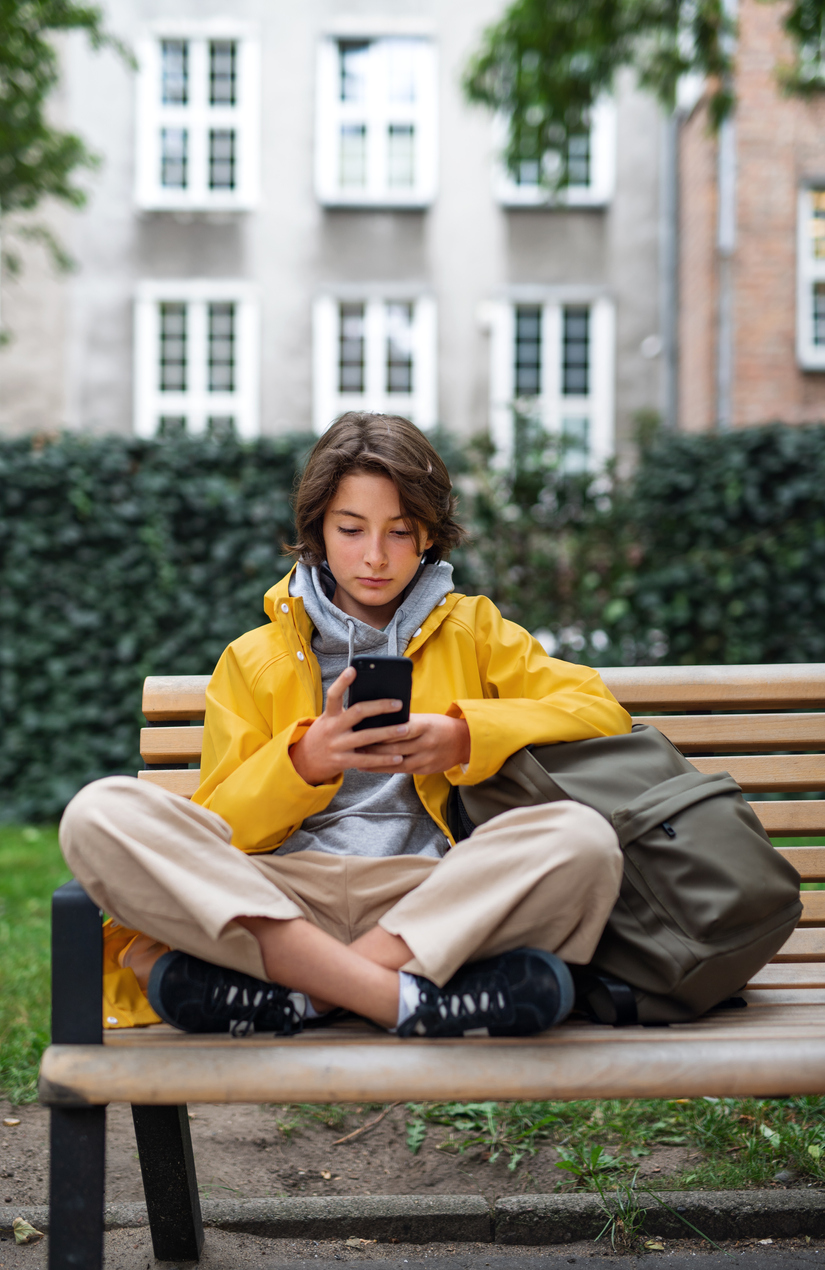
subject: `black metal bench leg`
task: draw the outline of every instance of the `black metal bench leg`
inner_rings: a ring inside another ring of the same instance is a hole
[[[50,1141],[50,1207],[48,1253],[48,1270],[103,1270],[103,1231],[106,1106],[89,1107],[52,1107]]]
[[[101,1270],[103,1259],[106,1106],[62,1105],[51,1106],[50,1159],[50,1208],[48,1254],[49,1270]],[[57,889],[52,900],[52,1042],[58,1044],[102,1044],[102,943],[100,911],[75,880]]]
[[[186,1105],[177,1106],[133,1105],[132,1111],[154,1253],[158,1260],[194,1261],[199,1259],[204,1239],[204,1234],[187,1109]]]

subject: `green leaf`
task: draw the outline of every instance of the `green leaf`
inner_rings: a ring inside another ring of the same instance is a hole
[[[409,1149],[413,1154],[417,1154],[424,1142],[427,1132],[427,1127],[424,1121],[420,1120],[415,1120],[407,1123],[406,1143]]]

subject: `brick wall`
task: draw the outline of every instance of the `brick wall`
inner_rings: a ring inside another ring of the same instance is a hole
[[[806,101],[785,97],[776,81],[776,65],[790,60],[790,50],[781,28],[781,8],[754,0],[741,0],[736,81],[736,204],[737,239],[733,265],[734,305],[734,360],[733,419],[735,427],[776,420],[795,423],[825,419],[825,373],[800,371],[795,355],[797,193],[804,181],[825,180],[825,100]],[[712,427],[715,415],[717,273],[716,268],[716,143],[707,133],[706,115],[700,104],[683,126],[680,144],[681,237],[680,256],[680,425],[688,430]]]

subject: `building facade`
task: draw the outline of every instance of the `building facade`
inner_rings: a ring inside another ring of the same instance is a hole
[[[825,100],[788,97],[779,86],[777,70],[792,63],[792,50],[781,28],[782,10],[755,0],[740,0],[735,81],[737,110],[716,137],[709,132],[704,97],[700,97],[681,124],[679,150],[679,425],[687,430],[747,426],[776,420],[793,424],[825,419]]]
[[[59,123],[79,132],[104,160],[83,213],[55,213],[55,227],[78,263],[74,275],[56,278],[33,248],[21,280],[2,282],[2,317],[13,338],[0,352],[0,431],[8,433],[60,427],[152,435],[166,428],[232,426],[243,436],[325,427],[342,409],[361,408],[408,414],[424,428],[440,423],[464,435],[490,428],[502,454],[510,445],[514,404],[565,436],[570,463],[595,465],[630,444],[636,413],[667,408],[669,350],[664,336],[662,153],[664,127],[655,104],[623,78],[611,99],[598,103],[587,132],[569,142],[570,189],[549,200],[532,162],[510,178],[498,162],[504,124],[462,100],[460,74],[485,25],[500,15],[500,0],[320,0],[293,6],[248,0],[109,0],[107,22],[138,54],[136,74],[112,53],[93,54],[78,35],[65,44]]]

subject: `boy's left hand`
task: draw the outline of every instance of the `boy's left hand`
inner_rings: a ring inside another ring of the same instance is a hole
[[[385,770],[423,775],[442,773],[459,764],[469,763],[471,746],[469,727],[465,720],[438,714],[410,714],[407,735],[394,741],[370,747],[363,752],[379,755],[404,755],[403,763],[390,763]]]

